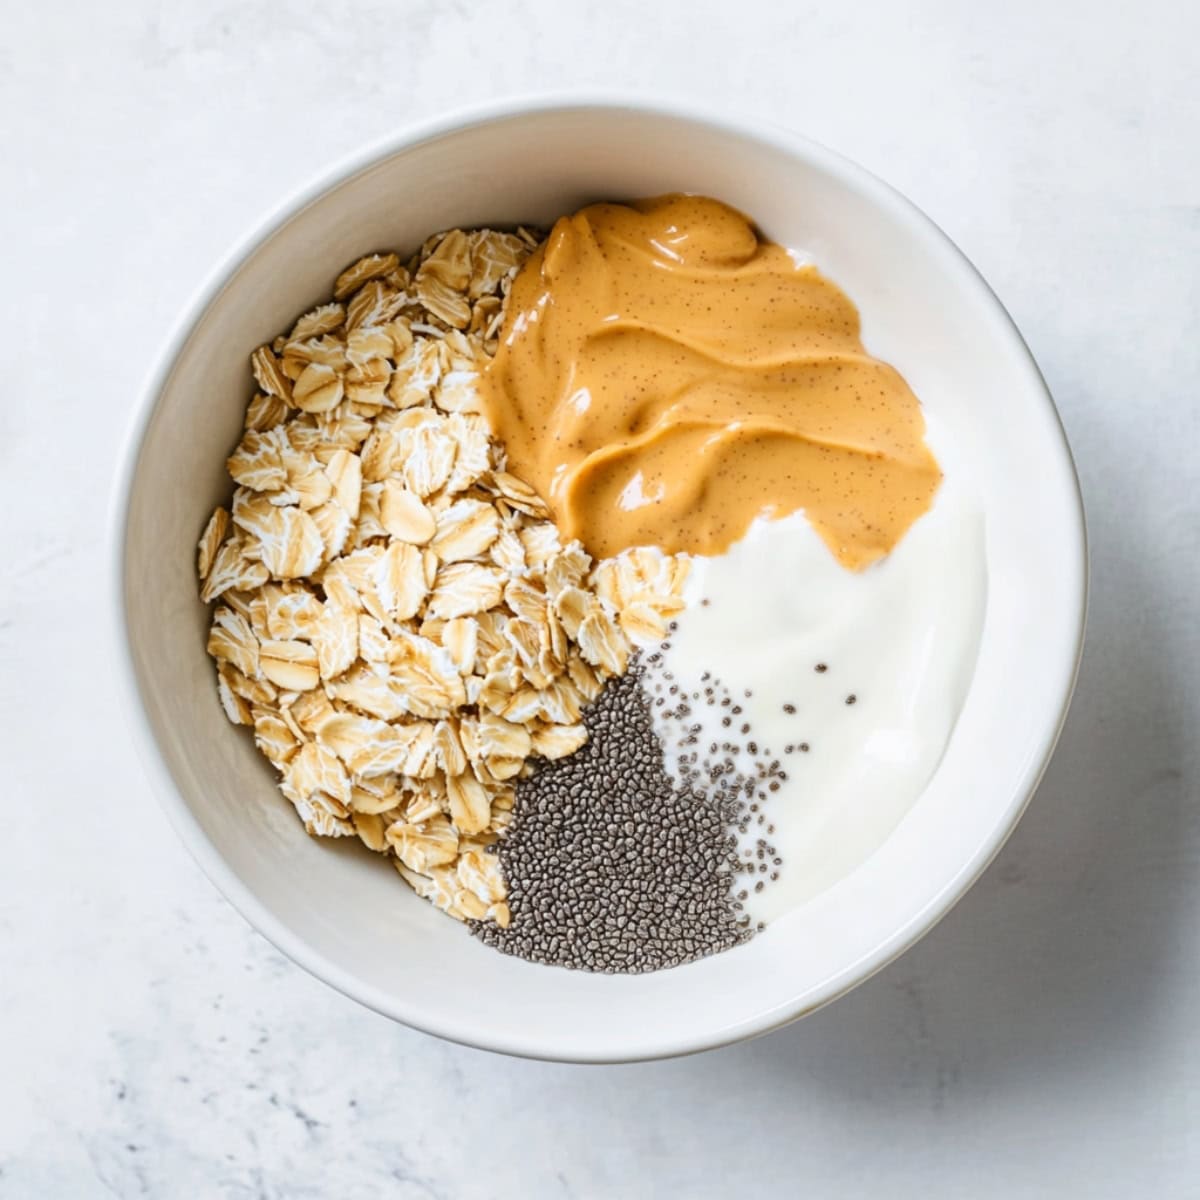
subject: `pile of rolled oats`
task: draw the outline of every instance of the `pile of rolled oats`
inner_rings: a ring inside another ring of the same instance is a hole
[[[250,363],[259,387],[247,410],[244,437],[226,464],[236,486],[230,508],[214,512],[199,542],[202,600],[216,603],[207,648],[216,661],[221,704],[232,723],[249,727],[311,835],[359,837],[370,849],[389,855],[412,888],[455,917],[509,924],[505,883],[492,848],[511,820],[515,783],[545,761],[570,755],[588,738],[580,715],[608,678],[625,672],[632,644],[659,639],[678,610],[688,561],[643,548],[594,564],[578,543],[563,545],[542,501],[529,486],[504,471],[504,450],[492,440],[477,389],[479,374],[494,351],[510,281],[537,241],[533,234],[454,230],[430,239],[407,265],[394,254],[370,254],[339,275],[331,301],[302,316],[290,332],[255,350]]]

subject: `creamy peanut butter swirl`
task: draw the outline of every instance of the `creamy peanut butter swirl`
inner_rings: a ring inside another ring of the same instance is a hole
[[[722,203],[701,197],[675,195],[629,204],[595,204],[561,220],[515,278],[499,350],[484,379],[485,404],[494,431],[506,446],[510,470],[539,489],[565,536],[579,538],[593,555],[610,556],[634,545],[656,545],[671,553],[718,554],[740,539],[758,516],[779,518],[801,509],[843,566],[857,570],[886,555],[931,503],[942,475],[927,445],[920,403],[896,370],[865,352],[854,303],[813,266],[797,266],[785,249],[763,239],[745,217]]]

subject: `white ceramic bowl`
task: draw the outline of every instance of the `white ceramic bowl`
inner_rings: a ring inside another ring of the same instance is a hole
[[[119,482],[114,538],[121,669],[155,786],[173,823],[208,875],[247,918],[295,961],[351,997],[411,1026],[479,1047],[561,1060],[615,1061],[691,1052],[755,1035],[810,1012],[859,983],[922,936],[968,888],[1007,837],[1040,779],[1065,715],[1081,648],[1086,596],[1086,545],[1080,497],[1068,448],[1051,399],[1018,332],[986,284],[939,230],[899,194],[843,158],[782,131],[677,109],[592,101],[512,105],[426,126],[359,157],[290,202],[233,255],[188,311],[148,389]],[[859,304],[868,348],[896,365],[971,463],[985,510],[989,593],[979,661],[964,710],[937,775],[886,843],[843,880],[739,949],[670,971],[639,977],[595,976],[527,964],[489,949],[402,887],[391,867],[354,844],[309,840],[246,734],[229,726],[218,705],[194,574],[194,544],[208,514],[230,491],[222,463],[237,439],[250,388],[246,356],[326,293],[333,275],[359,254],[383,247],[414,248],[432,231],[453,226],[544,222],[596,199],[641,197],[676,190],[711,194],[751,214],[774,241],[805,250]]]

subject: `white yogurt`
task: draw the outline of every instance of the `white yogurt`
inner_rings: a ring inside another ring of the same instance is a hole
[[[686,592],[687,604],[661,663],[687,691],[703,690],[702,673],[714,673],[738,700],[755,741],[782,761],[788,777],[764,809],[781,862],[778,881],[749,896],[747,911],[754,921],[769,921],[815,895],[852,871],[882,843],[919,796],[945,751],[974,670],[986,601],[983,519],[963,480],[947,472],[934,504],[885,560],[858,574],[841,567],[801,512],[779,521],[756,521],[744,539],[720,557],[695,559]],[[726,710],[700,704],[690,720],[702,722],[702,742],[728,740],[731,730],[720,725]],[[664,725],[670,767],[679,773],[670,748],[678,742]],[[785,746],[805,743],[809,752],[783,755]],[[751,825],[749,844],[764,831]]]

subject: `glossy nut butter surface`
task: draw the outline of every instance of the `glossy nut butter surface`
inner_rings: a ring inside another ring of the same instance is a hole
[[[918,401],[898,372],[865,352],[854,303],[813,266],[797,266],[787,250],[763,239],[745,217],[717,201],[694,196],[672,195],[630,204],[596,204],[560,220],[514,281],[498,354],[483,378],[487,415],[509,454],[509,470],[534,485],[551,506],[563,535],[579,538],[598,557],[648,543],[670,552],[717,555],[739,540],[758,516],[781,517],[801,509],[843,566],[858,570],[886,554],[930,506],[942,475],[925,441],[925,424]]]

